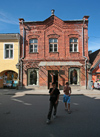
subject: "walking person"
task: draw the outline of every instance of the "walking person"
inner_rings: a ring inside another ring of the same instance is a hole
[[[56,118],[57,109],[59,97],[60,92],[58,88],[56,87],[56,83],[53,82],[52,85],[53,88],[50,88],[49,92],[50,94],[50,103],[49,110],[47,118],[47,121],[46,121],[48,125],[50,122],[51,116],[53,108],[54,108],[53,117],[54,118]]]
[[[67,81],[63,91],[64,92],[63,101],[65,104],[65,110],[68,110],[69,115],[71,113],[70,110],[70,99],[71,91],[71,87],[70,87],[68,82]],[[68,109],[67,107],[68,104]]]

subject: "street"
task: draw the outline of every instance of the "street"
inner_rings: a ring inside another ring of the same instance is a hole
[[[57,114],[57,119],[53,119],[52,117],[50,125],[46,124],[46,121],[49,108],[49,96],[47,95],[26,95],[18,97],[14,97],[14,95],[2,95],[4,94],[0,95],[0,137],[99,137],[100,135],[100,128],[99,130],[100,122],[100,99],[96,99],[96,98],[83,95],[72,95],[71,98],[71,114],[69,114],[65,111],[64,107],[64,103],[62,101],[63,97],[61,94],[60,97]]]

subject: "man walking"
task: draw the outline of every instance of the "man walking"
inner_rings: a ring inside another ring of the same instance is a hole
[[[53,108],[54,108],[53,117],[54,118],[56,118],[57,107],[58,105],[59,95],[60,93],[56,86],[56,82],[55,84],[53,81],[52,86],[54,88],[50,88],[49,92],[50,94],[50,103],[49,110],[47,118],[47,124],[50,123],[51,116]]]
[[[65,104],[65,110],[67,110],[67,103],[68,105],[68,113],[70,114],[71,113],[70,110],[70,99],[71,91],[71,87],[70,87],[68,82],[67,81],[63,91],[64,92],[63,101]]]

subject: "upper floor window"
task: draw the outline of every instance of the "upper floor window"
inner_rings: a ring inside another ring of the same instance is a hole
[[[37,53],[38,51],[38,40],[36,39],[30,39],[29,44],[30,44],[29,48],[30,48],[29,52],[30,50],[30,53]]]
[[[13,44],[5,44],[4,49],[4,58],[7,59],[12,59],[13,57]]]
[[[78,39],[76,38],[70,38],[70,52],[78,52]]]
[[[50,38],[49,41],[49,52],[57,52],[58,50],[58,39],[54,38]]]

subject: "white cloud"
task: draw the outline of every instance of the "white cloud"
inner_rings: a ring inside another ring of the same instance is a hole
[[[0,11],[0,21],[6,23],[17,25],[19,25],[18,20],[15,19],[9,15],[6,15],[8,14]]]
[[[92,50],[93,51],[100,49],[100,40],[96,40],[92,41],[94,40],[89,40],[88,46],[88,50]]]

